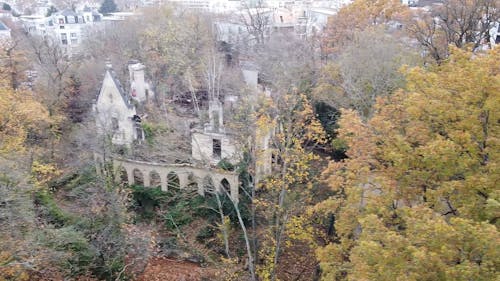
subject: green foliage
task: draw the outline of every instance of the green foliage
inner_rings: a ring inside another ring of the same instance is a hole
[[[217,167],[224,170],[229,171],[234,171],[235,167],[232,163],[231,163],[225,158],[223,159],[222,159],[217,163]]]
[[[167,131],[166,127],[160,124],[155,124],[147,122],[142,122],[141,124],[144,134],[144,136],[149,145],[154,143],[154,137],[158,135]]]
[[[177,231],[181,227],[186,225],[192,222],[196,217],[205,214],[201,209],[205,202],[205,198],[201,196],[197,195],[191,198],[184,198],[180,200],[173,200],[169,202],[168,209],[163,218],[165,223],[166,228],[173,231]]]
[[[196,238],[198,242],[202,243],[211,238],[215,237],[216,233],[215,228],[211,226],[208,226],[203,228],[197,233]]]
[[[84,273],[94,260],[96,253],[92,248],[89,242],[83,233],[72,226],[55,229],[48,229],[44,232],[44,236],[40,238],[40,242],[44,243],[51,248],[58,251],[67,253],[70,255],[65,259],[61,260],[61,266],[69,271],[70,275],[74,276],[80,274]]]
[[[336,138],[338,126],[337,122],[341,115],[340,111],[326,103],[321,101],[314,104],[314,108],[317,118],[320,122],[325,132],[327,139],[331,144],[331,147],[327,147],[326,149],[334,160],[338,161],[339,160],[346,158],[345,152],[347,148],[344,142]]]
[[[35,194],[35,202],[41,218],[45,220],[46,226],[38,236],[39,243],[52,249],[60,258],[60,268],[65,271],[67,275],[72,277],[90,274],[100,280],[114,280],[123,267],[125,255],[128,249],[122,228],[125,223],[124,212],[126,210],[115,189],[111,189],[102,181],[98,181],[93,167],[86,167],[80,172],[66,175],[49,182],[48,186],[54,191],[64,193],[63,200],[69,200],[65,204],[80,204],[84,201],[87,205],[90,200],[103,200],[105,204],[99,204],[99,207],[88,210],[74,206],[68,211],[61,208],[53,193],[41,188]]]
[[[2,9],[6,11],[11,11],[11,6],[9,4],[5,3],[2,4]]]
[[[320,122],[324,129],[327,136],[331,138],[336,136],[336,130],[338,127],[337,121],[340,116],[340,111],[324,102],[318,102],[314,104],[314,110],[317,115],[317,118]]]
[[[117,6],[114,0],[104,0],[99,10],[99,12],[105,15],[110,13],[118,11],[117,10]]]
[[[211,223],[215,223],[219,218],[219,214],[213,210],[218,210],[218,205],[215,195],[211,194],[207,194],[203,197],[194,192],[187,190],[178,190],[172,189],[168,191],[162,191],[160,187],[155,188],[138,185],[132,185],[130,187],[134,201],[132,208],[136,211],[140,219],[149,220],[157,219],[155,209],[160,207],[166,211],[161,218],[164,222],[167,230],[177,231],[184,226],[188,225],[197,218],[201,218]],[[224,214],[230,217],[231,221],[236,224],[237,220],[236,214],[230,198],[224,194],[219,194]],[[244,221],[248,221],[250,216],[247,204],[248,199],[243,201],[239,204]]]
[[[46,16],[46,17],[50,17],[50,16],[58,11],[57,8],[55,8],[52,4],[47,11]]]
[[[62,190],[69,191],[75,188],[80,187],[78,188],[86,187],[91,184],[96,184],[96,180],[95,167],[91,166],[83,167],[80,171],[73,173],[68,173],[61,176],[47,183],[48,188],[53,191]]]
[[[139,185],[132,185],[130,187],[134,201],[132,208],[138,213],[140,219],[149,220],[156,219],[155,208],[162,207],[166,210],[161,219],[165,222],[166,228],[169,230],[175,231],[184,226],[187,225],[197,218],[202,218],[212,222],[217,219],[216,213],[210,209],[217,209],[217,204],[214,197],[208,195],[204,197],[187,190],[178,190],[172,189],[168,191],[162,191],[160,187],[146,187]],[[224,201],[225,210],[229,213],[232,209],[229,199]]]
[[[222,208],[224,215],[229,217],[232,224],[236,226],[238,224],[238,220],[237,215],[231,200],[227,194],[219,194],[219,199],[221,202]],[[215,195],[211,195],[206,198],[206,204],[209,208],[204,210],[204,216],[202,217],[209,219],[213,222],[214,221],[219,220],[218,214],[212,210],[218,210],[217,201]],[[251,217],[249,207],[249,200],[248,196],[240,196],[240,200],[238,204],[242,218],[245,223],[248,223]]]
[[[336,160],[340,160],[346,158],[346,152],[348,148],[347,144],[344,140],[337,138],[336,138],[331,141],[331,145],[333,150],[333,159]]]
[[[77,173],[69,173],[57,178],[52,180],[47,183],[49,190],[53,190],[54,191],[60,188],[61,187],[67,187],[69,183],[79,177]]]
[[[155,214],[154,209],[162,204],[166,203],[168,200],[168,194],[162,191],[160,187],[145,187],[141,185],[131,185],[130,187],[134,201],[133,207],[135,211],[139,214],[142,219],[149,220],[153,219]]]
[[[72,215],[65,212],[59,207],[54,199],[53,195],[51,192],[44,190],[40,190],[35,193],[35,204],[39,204],[42,215],[46,218],[47,221],[59,227],[75,222],[76,218]]]
[[[192,222],[194,218],[190,212],[190,207],[189,209],[190,204],[187,202],[179,202],[172,207],[164,216],[165,224],[167,229],[171,230],[175,230],[182,226],[186,225]]]
[[[152,125],[149,123],[143,122],[141,125],[144,132],[144,136],[146,140],[149,144],[152,144],[154,135],[154,133]]]
[[[85,118],[85,115],[88,110],[88,105],[83,98],[82,91],[82,84],[79,77],[75,74],[71,74],[68,78],[65,84],[64,88],[65,94],[65,98],[63,108],[64,112],[68,119],[70,121],[74,124],[83,122]]]

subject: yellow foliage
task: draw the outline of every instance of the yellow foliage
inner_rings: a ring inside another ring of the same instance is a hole
[[[25,281],[30,280],[30,274],[21,264],[17,263],[14,257],[11,253],[4,251],[0,251],[0,281],[6,280]]]
[[[37,187],[45,187],[46,184],[51,180],[60,175],[61,175],[62,171],[57,168],[54,164],[43,164],[37,161],[34,161],[32,165],[32,171],[31,171],[34,182]]]
[[[3,138],[0,138],[0,155],[3,154],[18,151],[23,151],[25,147],[24,143],[26,139],[27,135],[30,130],[37,131],[41,123],[48,121],[48,112],[41,104],[32,97],[30,93],[19,91],[15,92],[8,88],[4,87],[0,89],[0,134]]]
[[[329,19],[323,38],[323,42],[324,50],[328,53],[340,50],[346,43],[353,39],[356,32],[362,31],[372,26],[374,26],[394,20],[405,18],[408,16],[408,8],[402,5],[400,0],[355,0],[350,4],[345,6],[333,17]]]
[[[498,225],[499,212],[500,148],[500,50],[475,55],[453,48],[449,62],[428,69],[416,68],[406,70],[407,87],[387,98],[378,100],[375,115],[365,123],[354,111],[343,111],[338,135],[348,144],[348,160],[330,164],[324,174],[336,196],[318,205],[317,210],[334,211],[336,218],[335,228],[338,242],[316,251],[324,272],[323,280],[495,280],[500,259]]]

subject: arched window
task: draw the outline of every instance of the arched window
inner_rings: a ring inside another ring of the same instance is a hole
[[[198,183],[196,178],[194,174],[193,173],[189,173],[188,177],[188,181],[187,188],[190,190],[198,190]]]
[[[220,185],[221,189],[221,193],[229,195],[231,195],[231,187],[229,181],[225,178],[221,180]]]
[[[155,171],[151,171],[149,177],[150,175],[150,186],[153,187],[157,187],[161,186],[161,179],[159,174]]]
[[[167,176],[167,188],[169,189],[173,188],[176,189],[180,189],[180,181],[178,175],[174,172],[170,172]]]
[[[203,184],[203,188],[204,192],[212,193],[215,192],[215,186],[211,177],[207,175],[207,176],[204,177],[202,184]]]
[[[128,182],[128,175],[126,169],[122,167],[120,167],[118,173],[118,178],[119,182],[127,184],[127,185],[131,183]]]
[[[144,179],[143,174],[139,169],[135,169],[133,170],[134,184],[139,185],[144,185]]]

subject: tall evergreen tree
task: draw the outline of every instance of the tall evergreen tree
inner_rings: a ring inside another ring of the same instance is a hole
[[[118,11],[117,10],[117,6],[114,0],[104,0],[99,10],[100,13],[105,14],[107,14]]]
[[[52,5],[51,5],[47,11],[46,16],[48,17],[50,16],[58,11],[57,8]]]

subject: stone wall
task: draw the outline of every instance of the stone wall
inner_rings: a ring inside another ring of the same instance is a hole
[[[141,184],[147,187],[160,186],[163,191],[167,191],[169,187],[175,186],[181,190],[185,189],[189,186],[197,186],[197,190],[200,195],[204,196],[208,188],[207,184],[211,183],[217,192],[222,192],[224,187],[234,201],[238,202],[239,182],[237,173],[221,170],[200,168],[186,164],[165,164],[161,163],[147,162],[125,159],[113,158],[113,164],[116,180],[125,181],[129,184]],[[103,160],[96,155],[97,164]],[[143,182],[138,182],[136,178],[140,178]],[[100,169],[100,165],[98,165],[98,170]]]
[[[225,134],[220,133],[202,132],[194,131],[192,134],[192,155],[193,159],[206,163],[209,163],[215,165],[222,159],[226,159],[230,162],[234,164],[238,161],[240,155],[237,152],[235,144],[231,137]],[[221,156],[217,157],[214,153],[214,146],[213,148],[214,139],[219,140],[221,144]]]

